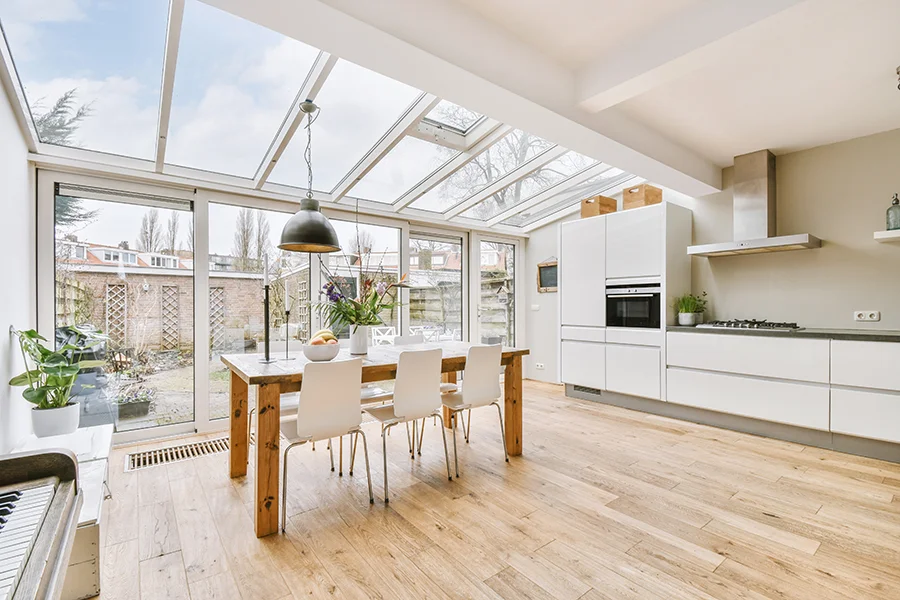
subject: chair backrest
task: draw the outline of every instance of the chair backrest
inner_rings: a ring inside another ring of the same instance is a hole
[[[394,345],[407,345],[423,343],[426,341],[423,334],[419,333],[419,334],[408,335],[402,336],[394,336]]]
[[[392,326],[377,326],[371,328],[373,345],[387,345],[391,343],[391,339],[396,335],[396,329]]]
[[[360,388],[361,384],[362,360],[358,358],[346,360],[308,363],[304,367],[298,410],[297,425],[298,436],[302,438],[310,438],[314,441],[340,436],[361,424]]]
[[[422,418],[431,414],[442,405],[440,388],[442,357],[442,349],[436,348],[428,350],[402,351],[400,354],[393,394],[394,413],[406,419]]]
[[[489,404],[500,398],[501,394],[498,369],[501,363],[501,345],[474,345],[469,348],[466,361],[464,373],[465,378],[462,391],[464,403],[474,406],[480,406]]]

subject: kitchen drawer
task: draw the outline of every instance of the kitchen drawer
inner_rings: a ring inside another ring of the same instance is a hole
[[[607,328],[606,333],[606,341],[609,343],[614,343],[645,346],[661,347],[663,338],[663,332],[659,329],[631,328]]]
[[[669,368],[667,372],[667,401],[704,409],[825,431],[829,430],[829,387],[822,385],[776,381],[716,373]],[[687,334],[699,337],[706,337],[699,334]]]
[[[606,389],[615,392],[659,400],[661,396],[660,389],[661,361],[659,348],[606,344]]]
[[[857,341],[833,340],[831,344],[831,383],[840,385],[900,391],[900,343]]]
[[[900,442],[900,395],[889,393],[831,388],[831,428],[832,432],[892,442]]]
[[[568,340],[599,342],[601,343],[606,341],[606,328],[598,327],[583,327],[561,326],[561,340]]]
[[[712,333],[695,333],[667,332],[667,362],[669,366],[684,367],[713,371],[828,384],[830,362],[829,339],[792,339],[759,335],[732,335]]]
[[[563,383],[583,386],[601,390],[606,389],[605,364],[605,344],[599,343],[567,340],[562,342],[561,361],[561,371]]]

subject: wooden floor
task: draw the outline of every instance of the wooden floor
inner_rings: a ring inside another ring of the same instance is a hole
[[[224,454],[128,474],[123,472],[124,450],[117,448],[110,474],[113,499],[108,502],[102,553],[103,599],[395,598],[615,599],[624,598],[823,599],[900,598],[900,465],[701,426],[564,397],[561,387],[527,382],[525,388],[525,455],[504,464],[495,412],[484,408],[474,414],[471,444],[460,446],[461,478],[447,481],[438,427],[426,427],[422,460],[410,461],[402,429],[395,430],[388,443],[392,497],[388,507],[381,502],[382,451],[376,426],[368,425],[376,504],[369,506],[362,462],[353,476],[330,473],[326,448],[295,450],[291,455],[287,534],[255,539],[250,508],[253,475],[230,481]]]

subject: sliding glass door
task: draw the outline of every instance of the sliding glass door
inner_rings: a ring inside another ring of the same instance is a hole
[[[411,233],[409,247],[409,297],[410,333],[416,334],[421,333],[428,341],[459,341],[465,338],[464,318],[464,296],[463,275],[465,267],[463,257],[463,239],[456,237]]]
[[[479,341],[486,344],[502,344],[508,346],[516,346],[517,313],[517,297],[516,274],[517,245],[512,242],[479,239],[477,246],[478,254],[477,326]]]

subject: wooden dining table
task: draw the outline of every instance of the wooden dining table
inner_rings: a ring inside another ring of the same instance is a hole
[[[230,477],[235,478],[247,475],[249,452],[248,414],[249,410],[249,386],[258,386],[254,517],[256,536],[261,537],[277,532],[279,527],[280,419],[280,394],[300,391],[302,384],[304,366],[309,362],[302,353],[295,353],[292,359],[263,363],[261,354],[240,354],[222,355],[221,360],[230,369]],[[362,383],[394,380],[401,351],[439,348],[443,350],[442,371],[443,382],[455,383],[457,373],[465,370],[466,356],[471,343],[449,341],[398,346],[384,345],[370,347],[367,355],[363,355]],[[504,368],[504,423],[508,454],[512,456],[521,455],[523,423],[522,404],[522,357],[529,354],[529,349],[503,347],[501,364]],[[336,360],[351,358],[348,350],[342,349]],[[445,424],[450,425],[449,415],[445,414]]]

